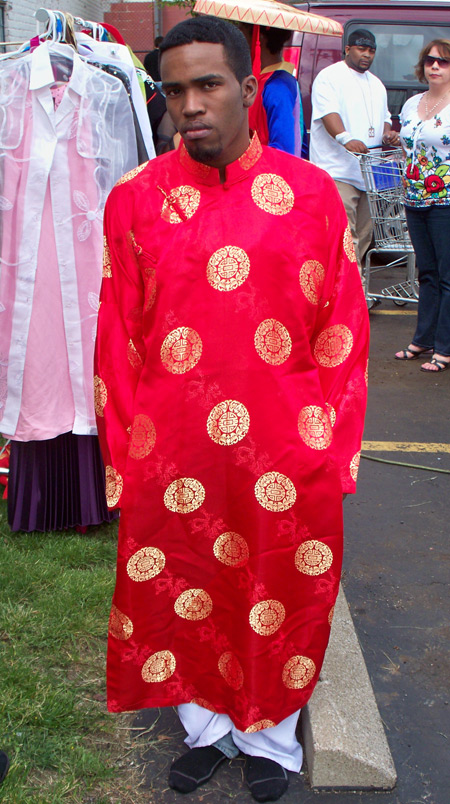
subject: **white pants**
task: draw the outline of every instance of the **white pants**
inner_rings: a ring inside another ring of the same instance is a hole
[[[260,756],[273,760],[288,770],[295,772],[300,772],[303,756],[302,748],[296,739],[295,733],[300,710],[285,719],[275,727],[264,729],[254,733],[246,733],[236,729],[228,715],[214,713],[193,703],[178,705],[178,713],[183,726],[187,733],[186,744],[191,748],[202,747],[219,743],[226,735],[231,735],[232,741],[228,740],[229,745],[233,745],[243,753],[252,756]],[[229,752],[225,748],[224,753],[230,758],[237,755],[237,750]],[[216,747],[222,748],[220,744]]]

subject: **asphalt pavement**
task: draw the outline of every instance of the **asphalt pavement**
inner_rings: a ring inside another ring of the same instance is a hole
[[[393,359],[394,352],[409,345],[414,328],[416,306],[397,307],[391,302],[385,302],[371,311],[371,355],[369,373],[369,401],[357,494],[345,501],[346,533],[343,584],[398,774],[397,788],[389,792],[328,790],[316,791],[309,786],[307,768],[298,775],[290,774],[290,788],[281,801],[285,804],[450,804],[449,608],[448,581],[450,475],[439,470],[450,472],[450,370],[434,376],[420,372],[421,359],[405,363]],[[149,795],[149,804],[224,804],[231,801],[241,804],[250,804],[253,800],[243,783],[243,758],[224,763],[210,782],[192,794],[182,796],[167,788],[167,771],[172,760],[185,750],[183,731],[173,709],[143,711],[137,714],[133,725],[149,732],[149,748],[139,758]],[[429,468],[425,469],[397,465],[401,463]],[[375,458],[394,462],[384,463],[371,459]]]

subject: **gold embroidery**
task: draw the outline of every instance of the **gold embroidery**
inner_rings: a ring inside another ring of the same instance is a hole
[[[257,206],[267,213],[280,216],[289,213],[293,208],[295,199],[293,191],[283,178],[274,174],[260,174],[253,182],[251,192],[253,200]]]
[[[285,609],[282,603],[276,600],[265,600],[255,605],[251,610],[249,617],[250,626],[258,634],[264,636],[269,636],[275,633],[280,627],[284,621],[285,617]]]
[[[107,506],[110,508],[114,507],[118,502],[121,496],[123,488],[123,480],[121,476],[110,464],[105,470],[105,487]]]
[[[358,451],[354,456],[351,461],[350,464],[350,474],[353,480],[356,482],[358,474],[359,467],[360,461],[360,452]]]
[[[127,573],[131,580],[138,582],[143,582],[155,577],[164,569],[166,561],[164,553],[158,548],[149,546],[140,549],[130,557],[127,563]]]
[[[214,713],[218,712],[217,711],[206,699],[200,697],[194,698],[189,702],[193,703]]]
[[[254,340],[256,350],[260,357],[266,362],[272,365],[279,365],[286,361],[290,354],[292,347],[292,341],[288,331],[282,324],[274,319],[265,319],[258,327],[255,333]]]
[[[367,387],[369,383],[369,360],[367,360],[364,376],[364,377],[366,385]]]
[[[103,237],[103,261],[102,278],[112,278],[112,273],[111,254],[109,245],[105,234]]]
[[[336,422],[336,411],[334,408],[330,403],[326,402],[325,404],[329,419],[330,419],[331,427],[333,428]]]
[[[156,438],[156,432],[155,427],[151,419],[145,414],[140,413],[135,415],[131,430],[131,435],[128,454],[132,458],[137,459],[141,459],[147,456],[152,450],[155,444]]]
[[[351,331],[347,326],[338,324],[322,330],[317,339],[314,348],[314,355],[317,362],[323,367],[332,368],[336,367],[342,363],[348,358],[353,346],[353,336]]]
[[[191,370],[198,362],[202,353],[202,342],[200,337],[194,329],[187,327],[179,327],[168,334],[161,347],[161,359],[165,368],[170,372],[174,374],[182,374]]]
[[[167,488],[164,495],[164,504],[170,510],[177,513],[188,513],[193,511],[200,507],[203,503],[205,498],[205,490],[202,484],[195,478],[180,478],[172,482]]]
[[[249,274],[250,268],[250,261],[245,251],[237,246],[226,246],[215,251],[209,259],[206,271],[208,281],[213,288],[219,291],[230,291],[235,289],[244,283]]]
[[[113,604],[110,613],[108,629],[109,634],[118,639],[123,641],[129,639],[133,633],[133,624],[129,617],[124,614]]]
[[[139,174],[143,170],[146,168],[150,161],[146,161],[146,162],[134,168],[125,174],[117,181],[115,187],[125,183],[129,181]]]
[[[221,655],[218,661],[218,668],[221,675],[229,686],[233,689],[237,691],[243,686],[244,678],[244,674],[241,666],[237,658],[232,652],[228,651]]]
[[[332,431],[330,422],[327,413],[320,406],[311,405],[303,408],[300,412],[298,419],[298,430],[300,436],[307,446],[316,450],[322,450],[327,448],[332,442]]]
[[[254,733],[265,729],[274,727],[276,725],[274,721],[267,719],[263,719],[246,728],[244,733]]]
[[[250,422],[249,414],[245,406],[241,403],[235,400],[225,400],[214,407],[209,414],[207,422],[207,430],[208,434],[213,441],[220,445],[231,445],[235,444],[243,439],[249,430]]]
[[[132,340],[130,338],[127,348],[127,356],[128,360],[132,367],[136,369],[141,367],[143,363],[142,359],[137,350]]]
[[[141,255],[143,250],[141,246],[137,244],[134,233],[131,229],[127,234],[127,236],[136,255],[139,256]]]
[[[190,172],[200,179],[208,177],[212,168],[203,163],[198,162],[190,156],[183,142],[179,150],[179,155],[180,163]]]
[[[182,618],[191,621],[203,620],[211,614],[213,604],[210,596],[204,589],[189,589],[179,595],[174,605],[175,613]]]
[[[142,668],[141,674],[144,681],[150,683],[158,683],[166,680],[172,676],[176,668],[176,660],[174,655],[171,651],[166,650],[153,653],[145,663]]]
[[[257,500],[261,506],[270,511],[279,512],[287,510],[294,505],[296,498],[296,490],[294,485],[288,477],[276,471],[272,471],[261,476],[257,481],[255,485],[255,495]]]
[[[315,260],[309,260],[302,264],[299,274],[299,278],[300,286],[305,296],[312,304],[317,305],[321,297],[323,283],[325,276],[325,270],[321,263]]]
[[[290,658],[284,666],[282,674],[282,679],[285,686],[289,689],[301,689],[307,686],[313,678],[316,671],[316,666],[312,659],[304,656],[297,655]]]
[[[347,226],[344,232],[343,241],[343,247],[346,255],[351,262],[356,262],[356,255],[352,236],[351,231],[349,226]]]
[[[263,149],[257,134],[255,132],[252,137],[249,146],[242,156],[238,160],[238,161],[243,170],[248,171],[255,165],[262,155]]]
[[[171,190],[164,200],[161,212],[162,219],[172,224],[178,224],[189,219],[194,215],[198,208],[200,203],[201,197],[200,191],[189,185],[182,185]]]
[[[249,550],[247,542],[240,534],[231,531],[221,534],[216,540],[213,549],[215,557],[222,563],[228,566],[237,567],[241,567],[247,563],[249,556]]]
[[[331,627],[334,615],[335,607],[334,605],[330,610],[328,617],[328,622],[330,626]]]
[[[146,268],[145,271],[146,275],[145,286],[144,312],[148,312],[153,305],[156,298],[157,287],[156,278],[156,272],[154,268]]]
[[[104,409],[107,402],[107,389],[105,384],[101,378],[97,374],[94,377],[94,404],[95,412],[97,416],[104,417]]]
[[[311,576],[317,576],[329,570],[333,561],[333,554],[330,548],[322,542],[315,540],[308,540],[300,545],[296,552],[295,559],[295,567],[302,573]]]

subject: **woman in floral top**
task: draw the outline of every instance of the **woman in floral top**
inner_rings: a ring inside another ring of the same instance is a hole
[[[416,71],[419,80],[428,84],[428,90],[407,100],[401,112],[401,141],[407,157],[405,202],[408,227],[417,258],[419,274],[419,300],[416,332],[409,346],[394,356],[401,360],[411,360],[431,352],[432,358],[421,366],[421,370],[435,373],[447,369],[450,364],[450,39],[435,39],[421,51]]]

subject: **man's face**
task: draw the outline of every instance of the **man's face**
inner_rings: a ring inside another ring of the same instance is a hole
[[[345,51],[345,61],[349,67],[361,73],[366,72],[370,67],[374,59],[377,50],[374,47],[353,45],[355,46],[346,46]]]
[[[194,42],[173,48],[162,54],[160,65],[163,89],[166,93],[167,109],[191,157],[198,161],[217,168],[223,167],[239,158],[248,147],[249,135],[247,110],[254,100],[257,88],[256,80],[252,75],[245,78],[241,85],[228,64],[223,46],[219,44]]]

